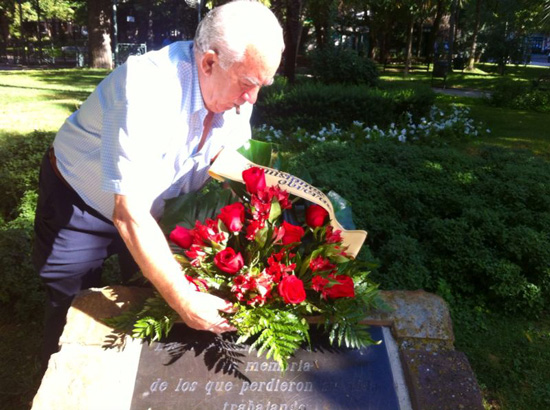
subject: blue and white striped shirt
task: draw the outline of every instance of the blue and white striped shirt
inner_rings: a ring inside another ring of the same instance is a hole
[[[212,128],[202,149],[197,153],[203,130],[203,123],[207,112],[201,95],[192,42],[176,42],[160,50],[136,57],[132,57],[103,80],[80,108],[67,119],[54,140],[54,147],[60,173],[86,203],[111,220],[114,208],[114,194],[137,196],[151,206],[151,214],[157,218],[163,214],[164,200],[197,190],[207,181],[210,161],[223,147],[233,149],[242,146],[251,136],[249,120],[253,107],[249,104],[242,105],[240,116],[233,110],[214,115]]]

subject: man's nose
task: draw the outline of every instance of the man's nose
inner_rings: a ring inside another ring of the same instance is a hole
[[[260,89],[259,85],[247,91],[242,94],[242,98],[247,102],[251,104],[253,104],[257,101],[257,97]]]

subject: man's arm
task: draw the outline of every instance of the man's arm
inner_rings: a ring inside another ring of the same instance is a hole
[[[146,278],[150,280],[166,301],[181,317],[188,326],[200,330],[207,330],[217,333],[235,330],[228,322],[219,315],[219,311],[231,312],[232,308],[230,303],[210,294],[198,292],[189,283],[182,273],[179,265],[173,256],[166,241],[165,237],[157,223],[148,210],[137,200],[127,196],[115,195],[115,204],[113,218],[113,222],[120,233],[129,250]]]

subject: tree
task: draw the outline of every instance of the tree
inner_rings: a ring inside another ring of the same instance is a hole
[[[478,36],[481,22],[481,7],[484,0],[475,0],[475,9],[474,22],[473,33],[470,42],[468,63],[466,68],[469,72],[474,70],[475,57],[476,58]]]
[[[499,74],[504,74],[506,65],[511,62],[518,64],[525,61],[526,56],[530,53],[528,39],[529,35],[542,29],[542,22],[540,17],[543,10],[543,5],[548,0],[486,0],[488,22],[478,36],[486,45],[485,56],[497,62]]]
[[[305,0],[284,0],[283,3],[284,10],[280,14],[284,14],[284,34],[285,48],[283,56],[283,73],[290,83],[294,83],[298,51],[300,43],[303,26],[302,25],[302,16]]]
[[[113,64],[111,42],[112,6],[111,0],[88,0],[88,21],[89,47],[90,67],[95,68],[102,68],[113,69]]]
[[[370,8],[370,16],[368,21],[370,30],[370,39],[372,44],[370,57],[386,63],[390,56],[390,50],[398,19],[398,9],[395,1],[391,0],[371,0],[369,4]]]
[[[335,18],[337,14],[337,7],[338,5],[336,0],[309,0],[307,4],[308,8],[308,17],[312,20],[315,31],[316,44],[318,48],[322,49],[332,44],[331,40],[333,32]]]
[[[418,20],[423,21],[427,16],[431,14],[434,9],[432,2],[428,0],[407,0],[402,3],[402,8],[406,11],[405,15],[407,20],[407,39],[406,56],[404,76],[407,76],[411,66],[412,56],[412,50],[413,38],[415,23]],[[420,32],[422,31],[422,27],[420,25]]]

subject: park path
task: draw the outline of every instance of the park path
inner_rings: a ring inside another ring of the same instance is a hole
[[[446,88],[432,87],[434,92],[453,96],[459,96],[477,98],[482,98],[486,97],[487,98],[491,96],[490,92],[471,89],[462,89]]]

